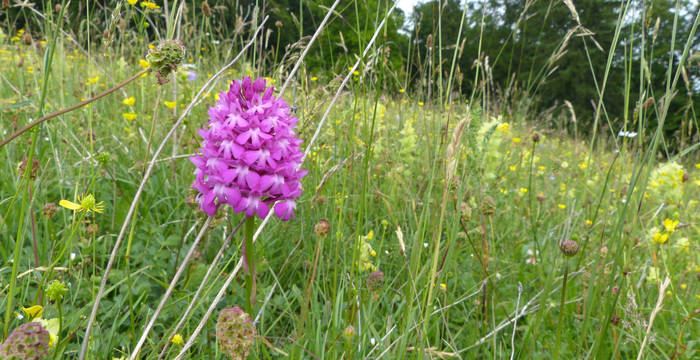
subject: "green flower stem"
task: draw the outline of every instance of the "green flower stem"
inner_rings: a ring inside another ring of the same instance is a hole
[[[561,341],[562,326],[565,310],[566,288],[568,276],[568,262],[564,269],[564,274],[562,286],[561,299],[559,315],[558,323],[557,327],[554,357],[555,360],[559,359],[559,352]]]
[[[255,254],[253,240],[255,229],[255,217],[248,217],[245,222],[244,229],[244,234],[245,238],[244,242],[245,254],[244,254],[248,268],[248,272],[246,278],[246,311],[252,316],[254,316],[255,298],[256,293],[255,274]]]

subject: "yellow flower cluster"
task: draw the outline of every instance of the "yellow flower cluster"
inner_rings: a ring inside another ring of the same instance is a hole
[[[649,182],[649,193],[655,198],[670,205],[674,205],[679,204],[682,198],[682,192],[683,176],[685,172],[682,166],[674,162],[669,162],[660,165],[652,171]]]

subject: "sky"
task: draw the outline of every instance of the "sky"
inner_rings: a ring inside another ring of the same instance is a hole
[[[402,9],[407,16],[411,14],[413,7],[420,1],[418,0],[399,0],[397,2],[398,4],[398,8]]]

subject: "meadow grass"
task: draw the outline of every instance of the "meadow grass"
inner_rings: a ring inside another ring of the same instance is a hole
[[[528,99],[512,103],[489,97],[487,64],[478,64],[475,79],[482,86],[470,96],[451,97],[453,70],[436,94],[386,90],[385,81],[392,76],[373,51],[358,67],[345,71],[350,81],[335,104],[329,103],[340,83],[339,77],[302,68],[284,95],[300,119],[296,132],[308,143],[329,105],[333,105],[305,162],[304,190],[293,221],[270,220],[258,237],[256,340],[250,358],[404,359],[433,358],[697,358],[699,321],[700,166],[696,143],[667,158],[658,156],[665,111],[663,101],[638,109],[662,120],[655,134],[630,138],[595,132],[586,140],[545,125],[545,115],[529,111]],[[186,25],[197,38],[186,57],[198,77],[191,82],[186,68],[179,68],[168,85],[157,85],[153,73],[137,79],[105,98],[45,122],[1,148],[0,207],[0,285],[3,337],[36,314],[22,308],[43,305],[42,319],[58,319],[51,351],[54,358],[77,358],[110,253],[156,148],[206,81],[241,49],[262,19],[257,19],[248,32],[215,47],[208,20]],[[108,279],[87,347],[87,359],[128,358],[196,236],[202,237],[140,351],[140,359],[175,358],[184,344],[171,342],[173,332],[188,340],[241,256],[242,232],[234,232],[243,218],[226,207],[210,219],[194,205],[193,165],[186,159],[199,148],[198,130],[207,121],[207,110],[232,79],[268,74],[268,84],[282,86],[294,61],[282,58],[276,71],[265,74],[255,51],[249,51],[196,101],[155,164]],[[149,46],[137,32],[106,47],[78,48],[47,15],[43,38],[24,43],[22,33],[9,33],[0,46],[0,131],[4,138],[31,120],[89,98],[142,70]],[[214,334],[218,310],[246,303],[244,274],[236,275],[184,358],[225,359]],[[56,205],[62,200],[76,201],[89,193],[105,205],[102,212],[76,212]],[[63,300],[49,301],[45,290],[53,279],[66,283],[68,291]],[[173,34],[176,20],[173,4],[164,34]],[[668,94],[673,91],[680,71],[669,70]],[[567,256],[561,248],[567,239],[579,247]],[[300,57],[301,47],[286,55]],[[148,18],[133,14],[141,24]]]

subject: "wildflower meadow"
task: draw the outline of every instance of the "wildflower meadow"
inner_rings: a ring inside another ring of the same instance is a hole
[[[25,359],[700,359],[700,136],[697,111],[700,104],[700,4],[681,0],[540,1],[492,0],[300,0],[294,1],[192,0],[4,1],[0,2],[0,276],[0,360]]]

